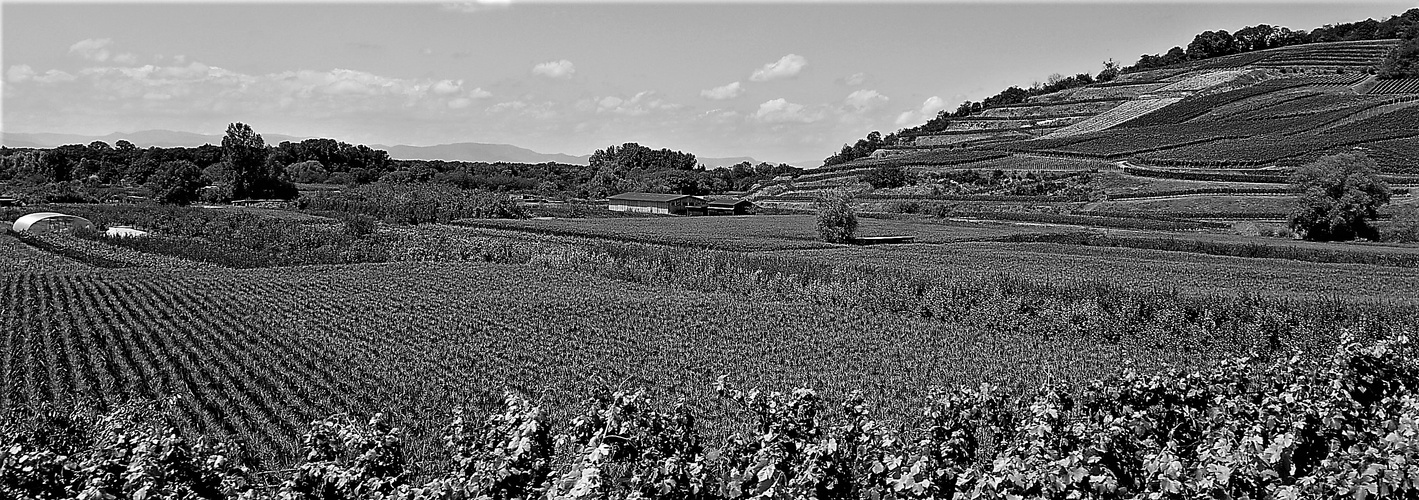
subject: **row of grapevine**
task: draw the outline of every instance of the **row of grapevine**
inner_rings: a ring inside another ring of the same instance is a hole
[[[1131,166],[1123,168],[1124,173],[1135,176],[1157,178],[1198,181],[1223,182],[1272,183],[1288,183],[1288,176],[1283,173],[1276,173],[1260,171],[1248,172],[1199,172],[1150,169]]]
[[[1379,80],[1376,85],[1369,90],[1369,94],[1408,94],[1419,93],[1419,78],[1402,78],[1398,79]]]
[[[1288,188],[1192,188],[1184,189],[1139,192],[1129,193],[1113,193],[1106,195],[1109,200],[1117,200],[1157,198],[1196,195],[1225,195],[1229,196],[1248,195],[1281,195],[1294,194],[1295,192]]]
[[[1151,373],[1126,367],[1076,386],[1052,382],[1024,389],[1001,383],[957,384],[926,391],[910,399],[914,417],[898,426],[856,390],[834,399],[832,390],[744,391],[720,377],[713,390],[737,428],[720,436],[699,427],[705,413],[687,401],[667,405],[641,390],[605,389],[583,396],[574,413],[559,417],[523,396],[507,392],[499,405],[485,411],[449,410],[439,451],[447,462],[409,460],[405,441],[412,435],[378,412],[365,425],[346,415],[314,420],[303,435],[302,457],[292,469],[278,472],[279,484],[263,487],[249,471],[230,464],[235,447],[195,445],[161,424],[161,417],[133,418],[144,409],[132,404],[99,421],[60,414],[41,423],[0,422],[9,432],[0,437],[0,491],[17,498],[145,498],[150,490],[182,498],[394,498],[507,498],[888,499],[1259,498],[1409,498],[1419,494],[1419,474],[1408,463],[1419,450],[1419,368],[1413,343],[1403,335],[1369,342],[1340,331],[1341,341],[1332,354],[1261,360],[1239,357],[1202,370],[1166,369]],[[125,481],[105,481],[105,475],[121,473]]]
[[[1286,90],[1309,86],[1318,86],[1340,85],[1337,81],[1328,77],[1301,77],[1297,78],[1280,78],[1265,81],[1236,90],[1186,98],[1174,104],[1131,121],[1123,123],[1121,127],[1143,127],[1159,125],[1179,124],[1203,115],[1221,106]]]
[[[1051,139],[1078,135],[1108,129],[1178,102],[1182,98],[1159,98],[1155,99],[1134,99],[1103,113],[1043,136],[1047,139]]]

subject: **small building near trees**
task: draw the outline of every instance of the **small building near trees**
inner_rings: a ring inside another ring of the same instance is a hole
[[[736,198],[726,198],[709,201],[707,205],[708,214],[713,215],[744,215],[751,214],[754,208],[754,204],[747,200]]]
[[[83,229],[93,229],[94,225],[88,220],[84,218],[65,214],[50,212],[39,212],[25,215],[16,220],[10,229],[15,232],[48,232],[71,231]]]
[[[614,211],[678,215],[685,215],[693,213],[706,214],[706,200],[697,196],[680,194],[632,193],[623,193],[608,197],[608,209]]]

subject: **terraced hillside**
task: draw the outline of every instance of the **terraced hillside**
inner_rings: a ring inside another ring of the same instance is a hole
[[[1280,184],[1291,169],[1329,154],[1360,151],[1374,159],[1395,184],[1410,185],[1419,173],[1419,79],[1379,80],[1374,70],[1397,41],[1384,40],[1306,44],[1189,62],[1181,65],[1123,74],[1114,80],[1032,97],[1021,103],[988,108],[969,117],[953,118],[943,131],[907,136],[896,145],[865,158],[806,174],[802,178],[761,187],[753,196],[773,206],[793,207],[790,202],[824,189],[848,187],[862,191],[866,199],[928,199],[956,203],[1003,203],[1055,210],[1082,210],[1089,201],[1153,190],[1168,191],[1155,177],[1122,183],[1105,180],[1132,177],[1140,168],[1166,171],[1172,176],[1190,178],[1198,194],[1236,189],[1238,180],[1262,178],[1272,187]],[[911,187],[870,186],[868,174],[883,167],[900,167],[919,178]],[[945,171],[981,171],[1013,185],[1003,189],[992,181],[978,184],[944,176]],[[1066,183],[1040,179],[1071,173],[1077,174]],[[1237,172],[1231,178],[1217,172]]]

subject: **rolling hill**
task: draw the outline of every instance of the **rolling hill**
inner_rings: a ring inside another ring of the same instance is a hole
[[[755,194],[765,201],[791,203],[806,199],[825,189],[850,188],[869,199],[1044,204],[1075,210],[1099,208],[1099,199],[1185,192],[1205,197],[1248,196],[1279,189],[1289,170],[1325,155],[1361,151],[1377,162],[1392,185],[1419,184],[1419,80],[1380,80],[1372,73],[1397,40],[1317,43],[1259,51],[1124,74],[1115,80],[1034,96],[1022,103],[993,107],[970,116],[952,119],[945,130],[904,136],[898,144],[875,151],[872,156],[816,170],[804,176],[764,187]],[[898,166],[922,180],[913,186],[873,189],[864,176],[881,166]],[[997,172],[996,180],[960,182],[963,171]],[[1116,203],[1108,206],[1123,210],[1148,210]],[[1270,216],[1278,205],[1258,202]]]

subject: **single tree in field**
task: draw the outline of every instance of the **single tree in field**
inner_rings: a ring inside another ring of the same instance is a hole
[[[1325,241],[1351,240],[1356,238],[1377,239],[1378,233],[1367,221],[1376,218],[1378,208],[1389,202],[1390,190],[1380,177],[1376,163],[1363,154],[1345,153],[1322,158],[1297,170],[1291,178],[1292,187],[1298,192],[1297,203],[1289,218],[1290,227],[1308,240]]]
[[[836,243],[851,241],[858,224],[856,213],[851,204],[851,199],[845,192],[837,191],[821,196],[815,203],[817,210],[817,227],[820,235],[824,241]]]
[[[187,205],[197,200],[200,190],[204,185],[202,178],[204,173],[195,163],[185,160],[163,162],[157,170],[148,179],[148,186],[157,201],[164,204]]]

